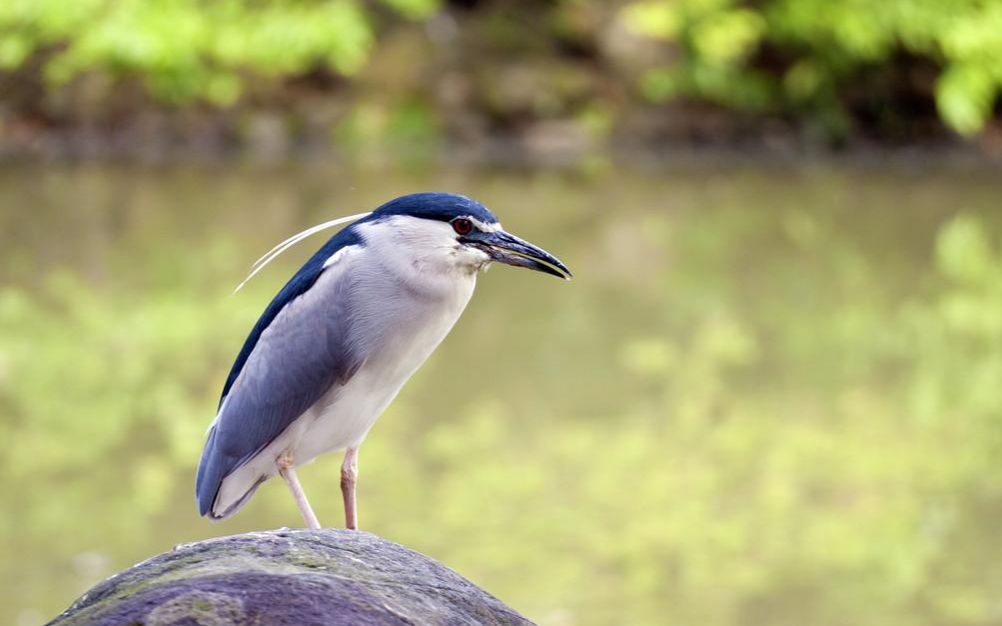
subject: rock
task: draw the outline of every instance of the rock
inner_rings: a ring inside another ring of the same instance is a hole
[[[528,620],[455,572],[421,554],[366,532],[332,530],[282,530],[238,535],[184,545],[136,565],[97,585],[52,622],[49,626],[299,626],[452,625],[532,625]]]

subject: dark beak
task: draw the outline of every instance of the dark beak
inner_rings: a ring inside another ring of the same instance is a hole
[[[544,250],[534,245],[504,231],[493,232],[475,232],[460,239],[462,243],[473,245],[483,250],[495,261],[518,267],[524,267],[549,274],[567,280],[572,277],[570,270],[558,259]]]

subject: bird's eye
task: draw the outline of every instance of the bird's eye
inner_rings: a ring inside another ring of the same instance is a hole
[[[469,219],[459,218],[452,221],[452,225],[455,232],[461,236],[465,236],[471,233],[473,229],[473,224]]]

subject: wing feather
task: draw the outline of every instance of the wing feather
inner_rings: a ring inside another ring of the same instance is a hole
[[[235,363],[225,386],[216,420],[209,433],[196,480],[196,493],[201,515],[211,512],[223,479],[266,447],[334,385],[343,384],[355,373],[362,359],[349,342],[350,301],[343,296],[351,281],[350,256],[342,253],[340,262],[325,267],[325,261],[335,253],[360,244],[353,233],[342,231],[309,260],[274,299],[253,329]]]

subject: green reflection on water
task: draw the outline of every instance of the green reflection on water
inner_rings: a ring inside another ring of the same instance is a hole
[[[493,268],[455,330],[373,430],[360,455],[362,527],[437,557],[542,624],[989,624],[1002,620],[1002,551],[995,530],[1002,507],[1002,312],[1001,183],[992,172],[939,168],[864,170],[840,166],[685,168],[599,174],[359,173],[308,165],[285,169],[161,169],[6,167],[0,173],[0,476],[5,514],[0,521],[0,623],[44,623],[96,580],[179,542],[300,522],[282,485],[269,483],[234,520],[216,526],[196,517],[192,492],[194,466],[226,372],[243,338],[270,296],[321,239],[283,257],[235,297],[229,294],[251,260],[287,235],[332,216],[367,210],[393,195],[419,189],[448,189],[472,194],[495,208],[507,227],[563,257],[577,277],[570,284],[510,268]],[[340,523],[338,457],[329,455],[300,473],[323,522]]]

